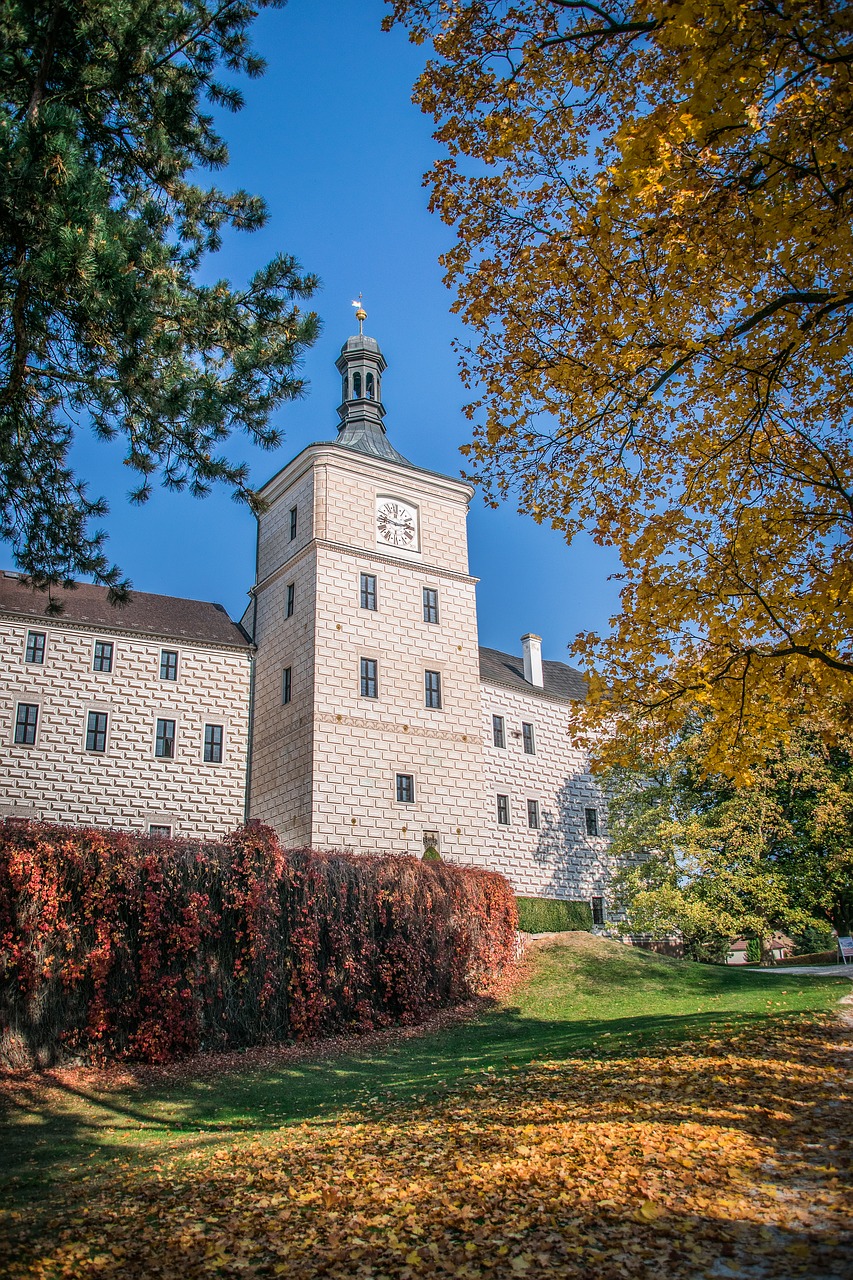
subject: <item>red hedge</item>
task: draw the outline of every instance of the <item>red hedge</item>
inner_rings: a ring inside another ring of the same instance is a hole
[[[159,1062],[200,1049],[245,1045],[419,1021],[431,1010],[484,992],[512,960],[517,920],[514,897],[506,879],[495,873],[402,857],[283,850],[270,828],[242,828],[222,844],[152,839],[116,831],[6,822],[0,830],[0,1057],[12,1066],[76,1056],[92,1059],[123,1058]]]

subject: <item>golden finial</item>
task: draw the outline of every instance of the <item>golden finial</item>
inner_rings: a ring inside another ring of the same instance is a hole
[[[367,318],[367,313],[364,308],[362,302],[362,294],[360,293],[357,300],[352,301],[351,305],[356,309],[355,314],[359,324],[359,335],[363,337],[363,323]]]

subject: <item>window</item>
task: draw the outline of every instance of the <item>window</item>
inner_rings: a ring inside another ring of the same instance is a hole
[[[285,618],[293,617],[295,600],[295,583],[290,583],[286,589],[286,597]]]
[[[537,829],[540,827],[539,810],[539,805],[537,800],[527,799],[528,826],[533,829]]]
[[[283,669],[282,676],[282,698],[281,696],[282,706],[291,702],[292,694],[292,667],[289,666]]]
[[[586,834],[590,836],[598,836],[598,817],[596,809],[587,807],[585,810],[585,818]]]
[[[353,399],[359,399],[362,397],[362,380],[360,372],[356,371],[353,375]]]
[[[505,735],[505,726],[504,717],[497,715],[492,715],[493,743],[495,747],[504,748],[506,744]]]
[[[106,753],[108,718],[107,713],[93,711],[88,713],[86,739],[86,751],[97,753]]]
[[[360,608],[372,611],[377,611],[377,580],[375,575],[362,573],[360,579]]]
[[[366,398],[372,401],[375,397],[374,382],[374,376],[370,371],[366,375]]]
[[[206,724],[204,728],[204,740],[203,761],[209,763],[221,763],[223,751],[223,726],[219,724]]]
[[[425,622],[437,624],[439,622],[438,601],[438,593],[437,589],[423,588],[423,616]]]
[[[170,839],[172,834],[172,829],[171,825],[165,824],[149,824],[148,831],[150,837]]]
[[[45,633],[29,631],[27,637],[25,657],[25,662],[29,664],[35,664],[40,665],[44,664],[46,637]]]
[[[175,755],[175,721],[170,719],[157,719],[155,743],[155,757],[163,759],[173,759]]]
[[[39,709],[38,704],[19,703],[17,707],[14,740],[17,745],[35,745],[36,737]]]
[[[509,825],[509,801],[507,795],[497,794],[497,820],[500,825]]]
[[[522,722],[522,729],[523,749],[526,754],[535,754],[534,735],[534,731],[532,723]]]
[[[604,899],[600,897],[594,897],[591,901],[593,924],[595,926],[603,926],[605,923],[604,908]]]
[[[426,671],[424,679],[425,683],[425,706],[428,708],[440,709],[442,705],[441,692],[441,677],[439,672],[431,671]]]
[[[111,672],[113,664],[113,642],[96,641],[94,647],[93,670],[97,672]]]
[[[160,680],[176,681],[178,669],[178,655],[177,651],[162,650],[160,664]]]
[[[378,698],[378,692],[377,661],[375,659],[361,658],[360,663],[360,693],[362,697],[371,698]]]
[[[297,522],[298,508],[295,506],[290,509],[289,516],[290,541],[296,539],[297,529]]]
[[[414,803],[414,780],[413,775],[405,774],[396,774],[396,797],[398,803]]]

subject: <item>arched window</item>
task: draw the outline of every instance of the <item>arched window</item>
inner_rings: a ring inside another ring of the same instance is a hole
[[[353,377],[353,398],[358,399],[362,398],[362,381],[360,372],[354,372]]]
[[[374,375],[369,371],[366,375],[366,398],[370,400],[375,400],[374,383]]]
[[[349,380],[348,375],[345,375],[343,381],[343,400],[347,401],[349,397]]]

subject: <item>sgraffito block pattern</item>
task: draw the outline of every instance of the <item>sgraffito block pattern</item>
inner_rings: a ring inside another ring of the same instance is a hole
[[[173,835],[221,838],[244,821],[251,658],[249,652],[115,631],[98,633],[82,625],[45,617],[0,620],[3,678],[0,687],[0,814],[145,832],[150,824],[171,826]],[[15,743],[16,706],[22,702],[39,706],[35,744]],[[89,711],[107,715],[106,750],[98,753],[85,750]],[[204,724],[223,725],[223,757],[220,763],[204,762]],[[175,722],[174,759],[155,757],[156,727],[159,718]],[[34,629],[47,634],[43,664],[25,663],[27,633]],[[94,671],[94,647],[97,640],[112,643],[112,671]],[[177,681],[160,679],[162,650],[178,653]]]
[[[572,746],[569,721],[570,705],[544,696],[485,683],[482,687],[482,727],[485,783],[489,794],[489,866],[506,874],[519,895],[581,900],[605,895],[610,876],[605,829],[606,799],[590,773],[585,753]],[[493,745],[493,715],[504,717],[505,747]],[[509,825],[498,823],[498,795],[508,796]],[[523,723],[532,724],[534,754],[524,752]],[[599,835],[587,835],[585,810],[594,809]],[[538,804],[539,828],[530,828],[528,820],[528,799]]]

